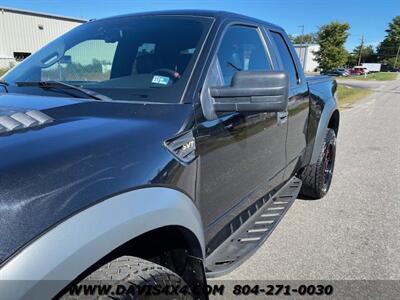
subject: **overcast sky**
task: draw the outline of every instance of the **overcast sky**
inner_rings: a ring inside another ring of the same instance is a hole
[[[182,0],[162,1],[144,0],[140,1],[128,0],[0,0],[0,7],[3,6],[90,19],[141,11],[176,9],[206,9],[231,11],[259,18],[284,27],[288,33],[296,35],[302,31],[300,25],[304,25],[305,33],[317,31],[319,26],[334,20],[343,22],[348,21],[351,27],[349,39],[345,47],[350,50],[360,43],[361,36],[364,35],[366,44],[371,44],[375,46],[384,38],[387,25],[396,14],[400,16],[400,0],[265,0],[243,0],[219,1]]]

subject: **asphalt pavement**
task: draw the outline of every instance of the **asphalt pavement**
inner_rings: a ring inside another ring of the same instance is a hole
[[[337,144],[337,155],[333,181],[329,194],[323,199],[314,201],[297,199],[277,228],[263,245],[253,256],[233,272],[218,279],[251,280],[361,280],[385,279],[400,280],[400,123],[400,80],[388,82],[370,82],[346,80],[345,85],[371,87],[375,93],[341,112],[341,118]]]

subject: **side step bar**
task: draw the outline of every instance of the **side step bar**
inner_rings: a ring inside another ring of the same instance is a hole
[[[260,247],[273,231],[298,196],[302,183],[300,179],[293,177],[279,190],[275,196],[267,201],[240,227],[226,240],[206,258],[206,273],[209,278],[221,276],[232,271],[242,263]]]

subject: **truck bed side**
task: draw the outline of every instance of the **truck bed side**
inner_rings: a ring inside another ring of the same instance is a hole
[[[308,131],[308,145],[306,161],[309,161],[311,165],[317,161],[319,151],[322,146],[322,143],[326,128],[333,128],[337,136],[338,132],[339,120],[339,114],[338,105],[336,99],[337,82],[329,76],[311,76],[306,78],[310,94],[310,111]]]

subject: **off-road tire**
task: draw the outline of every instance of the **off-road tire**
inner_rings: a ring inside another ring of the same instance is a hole
[[[317,160],[316,164],[308,165],[303,168],[298,177],[302,180],[302,186],[300,194],[303,198],[314,199],[319,199],[325,196],[329,190],[331,184],[334,167],[336,151],[336,135],[333,129],[328,128],[326,132],[322,147]],[[330,149],[332,157],[331,158],[332,162],[330,173],[331,171],[329,182],[326,182],[325,175],[326,175],[327,153],[327,149]]]
[[[92,273],[76,285],[111,285],[114,292],[118,285],[123,285],[128,290],[130,286],[135,285],[136,287],[153,286],[165,287],[178,286],[182,287],[186,286],[185,282],[179,275],[164,267],[149,261],[140,258],[129,256],[122,256],[104,265]],[[189,292],[188,294],[168,295],[162,293],[158,295],[140,295],[133,293],[130,294],[126,293],[119,295],[112,295],[73,296],[67,291],[60,299],[66,300],[85,299],[108,300],[112,299],[117,300],[156,299],[193,299]]]

